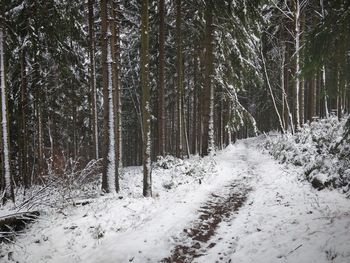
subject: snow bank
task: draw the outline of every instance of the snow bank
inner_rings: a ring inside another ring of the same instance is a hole
[[[263,143],[264,148],[280,162],[301,167],[304,173],[306,179],[310,181],[314,187],[320,190],[326,188],[338,188],[349,196],[350,184],[350,163],[349,140],[343,136],[346,132],[346,119],[339,120],[334,116],[327,119],[318,120],[304,125],[300,132],[294,135],[288,134],[284,135],[270,136]]]

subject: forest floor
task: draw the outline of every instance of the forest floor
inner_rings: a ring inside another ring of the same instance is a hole
[[[121,186],[138,193],[99,197],[91,203],[80,207],[67,208],[63,211],[49,212],[39,222],[32,225],[25,234],[17,238],[15,243],[3,245],[0,254],[6,262],[140,262],[247,262],[272,263],[276,262],[315,263],[331,262],[344,263],[350,262],[350,201],[342,194],[336,191],[325,190],[317,191],[302,176],[298,168],[278,164],[272,157],[258,149],[259,138],[241,141],[217,153],[213,158],[202,159],[195,157],[188,161],[174,166],[169,169],[157,168],[154,172],[154,198],[141,198],[141,168],[130,168],[124,175],[125,181]],[[199,174],[207,172],[205,176]]]

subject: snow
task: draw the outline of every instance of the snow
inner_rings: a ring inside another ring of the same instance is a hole
[[[223,195],[227,190],[226,186],[236,180],[242,181],[252,189],[244,206],[221,222],[209,242],[217,245],[206,250],[201,257],[195,258],[193,262],[303,262],[350,262],[350,202],[340,192],[327,190],[317,191],[301,175],[301,169],[279,164],[270,156],[257,148],[262,143],[261,138],[240,141],[215,154],[215,156],[202,159],[196,155],[185,161],[170,156],[159,160],[152,169],[153,185],[153,198],[142,198],[142,172],[140,167],[124,168],[120,182],[122,191],[120,196],[107,195],[92,200],[91,204],[79,207],[67,207],[59,211],[48,211],[37,224],[32,225],[25,235],[19,237],[14,245],[4,245],[0,254],[11,252],[14,259],[20,262],[157,262],[169,256],[176,245],[189,242],[184,232],[198,217],[198,208],[206,202],[211,194]]]
[[[306,181],[300,180],[298,171],[294,169],[286,170],[269,157],[248,149],[246,162],[250,163],[254,189],[246,204],[232,220],[222,225],[216,236],[221,238],[220,244],[213,248],[208,255],[199,259],[198,262],[216,262],[219,253],[228,262],[257,262],[262,263],[285,262],[350,262],[350,202],[342,195],[334,191],[317,191]]]
[[[6,13],[7,16],[12,15],[18,15],[25,7],[25,1],[22,2],[22,3],[14,7]]]

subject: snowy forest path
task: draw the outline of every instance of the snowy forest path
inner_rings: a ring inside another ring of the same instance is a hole
[[[238,213],[239,209],[245,204],[250,193],[254,189],[250,186],[260,177],[255,171],[259,164],[255,159],[255,154],[259,152],[252,148],[249,141],[241,141],[218,152],[213,158],[207,157],[206,162],[212,163],[215,168],[216,172],[204,178],[200,184],[197,182],[178,190],[165,199],[159,207],[155,209],[155,213],[148,214],[145,221],[138,226],[117,236],[103,239],[101,246],[82,257],[84,262],[110,262],[109,259],[113,258],[115,262],[131,262],[135,263],[154,262],[191,262],[200,258],[217,246],[223,247],[222,242],[217,239],[216,232],[223,226],[230,225],[230,223]],[[223,241],[225,245],[225,250],[230,250],[230,242]]]
[[[225,242],[226,252],[218,253],[217,262],[228,262],[225,255],[229,255],[234,251],[233,241],[222,241],[221,238],[215,239],[216,231],[222,223],[231,226],[230,222],[234,219],[234,215],[238,213],[240,208],[246,203],[249,194],[252,189],[250,182],[253,178],[257,179],[257,175],[255,171],[257,163],[252,160],[248,148],[247,141],[240,144],[240,155],[234,155],[231,154],[222,156],[217,161],[217,166],[225,168],[219,172],[229,173],[231,167],[234,172],[233,165],[240,167],[240,171],[237,177],[232,181],[221,189],[220,193],[211,193],[207,201],[197,210],[198,214],[198,218],[191,222],[189,226],[183,229],[182,238],[177,238],[177,244],[171,252],[171,255],[163,259],[161,262],[168,263],[172,263],[191,262],[195,259],[206,255],[207,251],[215,247],[218,243]]]

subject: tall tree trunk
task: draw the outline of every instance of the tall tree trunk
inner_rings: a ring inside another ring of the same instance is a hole
[[[282,66],[283,68],[283,75],[282,73],[283,78],[282,81],[283,83],[282,88],[284,104],[284,125],[285,131],[288,131],[289,125],[289,119],[292,127],[293,127],[293,122],[291,116],[291,112],[289,108],[289,68],[287,63],[285,62],[289,60],[289,50],[285,43],[284,45],[283,60]],[[293,128],[292,131],[293,133]]]
[[[165,133],[165,0],[159,0],[159,49],[158,68],[159,74],[158,107],[158,134],[159,138],[158,139],[158,155],[164,156],[165,152],[165,140],[166,142]]]
[[[119,167],[123,167],[123,131],[122,126],[123,128],[122,115],[122,96],[121,73],[121,60],[120,56],[121,52],[120,45],[121,20],[121,13],[120,2],[115,2],[116,7],[117,17],[116,24],[117,22],[117,40],[118,38],[117,45],[117,52],[118,56],[117,57],[118,61],[117,67],[118,65],[118,72],[117,76],[118,86],[118,96],[116,97],[117,101],[117,110],[118,108],[117,117],[117,126],[119,147],[119,158],[118,156],[119,163]]]
[[[143,137],[143,194],[146,198],[152,196],[151,168],[151,149],[150,118],[151,114],[150,103],[149,73],[149,11],[148,12],[149,4],[149,0],[142,0],[141,5],[141,77],[142,99],[142,115]]]
[[[338,117],[339,119],[343,117],[343,113],[345,112],[344,100],[346,87],[345,84],[345,76],[343,68],[343,66],[347,63],[341,54],[340,57],[340,62],[338,66],[338,87],[339,85],[338,92]],[[344,52],[340,53],[342,54]]]
[[[109,130],[108,119],[108,78],[107,55],[107,26],[108,22],[107,15],[107,0],[101,0],[100,4],[101,14],[101,29],[102,33],[101,38],[102,62],[102,71],[103,93],[103,111],[104,109],[103,118],[103,162],[102,185],[102,190],[108,192],[108,181],[107,174],[108,158],[107,160],[108,154],[109,135],[108,128]]]
[[[115,183],[115,172],[116,168],[115,155],[115,124],[113,92],[113,67],[111,35],[112,36],[110,24],[108,20],[108,0],[101,0],[101,13],[102,45],[102,68],[103,86],[104,108],[104,144],[103,157],[104,163],[103,163],[102,186],[102,190],[108,193],[117,191]]]
[[[230,117],[232,113],[232,104],[231,99],[229,99],[227,100],[228,108],[227,120],[229,120]],[[231,130],[229,127],[227,130],[227,138],[228,136],[227,144],[230,145],[232,144],[232,135]]]
[[[316,115],[316,99],[317,95],[316,80],[316,76],[314,73],[311,78],[310,87],[310,108],[309,115],[309,119],[311,122]]]
[[[36,123],[36,133],[37,131],[36,141],[37,145],[36,146],[37,172],[33,176],[32,181],[36,180],[41,177],[44,172],[44,165],[43,142],[43,134],[42,101],[43,101],[42,96],[42,84],[38,84],[41,82],[40,69],[39,55],[42,51],[40,47],[40,43],[38,43],[38,39],[36,37],[33,44],[34,54],[34,64],[33,68],[34,70],[33,75],[34,81],[33,79],[33,84],[35,92],[35,101]],[[35,34],[39,36],[39,29],[36,20],[33,26],[35,29]],[[37,2],[34,2],[33,15],[36,16],[37,14]]]
[[[346,89],[347,85],[345,80],[343,78],[342,94],[341,93],[342,101],[342,106],[341,104],[342,112],[345,113],[346,113],[348,109],[347,110],[346,99],[346,95],[347,91]]]
[[[204,111],[205,113],[204,107],[206,107],[205,102],[205,88],[204,90],[206,78],[205,80],[205,74],[200,74],[200,77],[198,91],[198,114],[199,118],[197,127],[198,147],[198,152],[202,157],[203,144],[203,140],[204,136],[203,132],[204,128]],[[199,54],[200,54],[199,60],[200,64],[199,68],[199,72],[205,72],[205,65],[206,61],[205,56],[206,55],[205,48],[206,43],[205,42],[205,38],[201,43],[199,51],[200,50]]]
[[[299,115],[300,125],[302,125],[304,124],[305,112],[305,83],[304,79],[300,79],[300,85],[299,102]]]
[[[189,129],[187,129],[189,124],[189,120],[186,125],[185,116],[185,110],[184,103],[185,105],[184,95],[182,98],[182,110],[181,115],[182,113],[183,127],[183,131],[185,144],[186,150],[187,158],[190,158],[190,154],[189,139]],[[188,111],[188,117],[189,115],[189,109]]]
[[[1,112],[1,116],[2,128],[1,133],[2,137],[2,141],[1,146],[2,144],[3,166],[3,172],[4,180],[3,178],[4,186],[4,194],[0,195],[3,197],[3,203],[5,203],[10,197],[14,203],[15,199],[14,193],[13,184],[11,173],[10,160],[9,135],[8,114],[8,110],[7,93],[5,79],[5,67],[4,63],[5,59],[4,57],[5,53],[4,46],[5,41],[4,40],[4,30],[3,25],[0,19],[0,75],[1,103],[2,107]]]
[[[76,126],[77,120],[76,122],[77,116],[77,109],[75,105],[73,105],[72,108],[72,119],[73,137],[73,160],[77,160],[78,156],[78,147],[77,124]]]
[[[27,82],[26,59],[26,48],[23,48],[21,55],[21,97],[19,106],[20,108],[21,117],[20,142],[21,142],[20,151],[21,160],[20,161],[21,167],[21,171],[20,171],[24,186],[27,189],[30,185],[30,177],[28,173],[28,143],[27,132],[28,134],[27,127],[27,116],[28,106],[27,95],[28,97],[27,90]]]
[[[219,130],[218,128],[219,134],[219,146],[221,150],[224,148],[224,115],[224,105],[223,96],[220,100],[220,108],[218,113],[219,117]],[[224,92],[222,89],[222,94],[224,94]]]
[[[203,131],[202,152],[202,156],[210,155],[214,150],[214,129],[213,125],[214,103],[214,89],[212,81],[213,75],[213,65],[214,61],[213,52],[213,42],[214,38],[213,33],[213,5],[212,0],[207,0],[206,3],[205,18],[206,24],[205,35],[206,39],[205,62],[205,79],[203,95]]]
[[[197,154],[197,150],[198,140],[197,132],[198,118],[197,120],[198,112],[198,85],[197,83],[198,79],[197,75],[198,61],[197,55],[194,50],[193,55],[193,61],[194,59],[193,66],[193,75],[194,73],[193,80],[193,114],[192,121],[193,119],[192,132],[192,154]]]
[[[37,123],[37,147],[38,167],[38,176],[41,177],[44,172],[44,164],[43,143],[43,130],[42,109],[42,99],[41,94],[40,87],[36,87],[36,103]],[[37,65],[35,70],[36,74],[40,73]],[[36,60],[35,64],[39,63]]]
[[[176,153],[176,117],[176,101],[174,101],[174,98],[172,98],[171,107],[170,106],[171,112],[171,121],[172,119],[171,126],[171,138],[169,138],[170,146],[171,151],[174,156]],[[175,92],[176,94],[176,89]],[[176,97],[175,95],[174,97]]]
[[[183,79],[183,62],[182,46],[181,27],[181,0],[176,0],[176,42],[177,52],[176,69],[177,83],[176,88],[177,86],[177,93],[176,91],[177,97],[177,129],[176,135],[177,133],[176,152],[176,157],[181,158],[183,157],[183,120],[182,109]]]
[[[322,76],[321,71],[318,71],[316,77],[316,85],[315,100],[316,116],[320,118],[321,118],[322,114],[322,93]]]
[[[284,84],[285,74],[284,70],[285,66],[285,50],[286,48],[283,37],[284,37],[284,32],[285,31],[281,30],[281,36],[280,36],[282,40],[281,60],[280,74],[281,96],[281,113],[280,113],[282,120],[283,127],[285,130],[286,131],[287,130],[286,126],[286,122],[289,120],[285,118],[285,112],[286,108],[285,103],[285,88]]]
[[[327,119],[329,117],[328,100],[328,94],[326,84],[326,69],[325,65],[323,65],[322,72],[322,83],[324,98],[324,114]]]
[[[304,78],[299,78],[300,84],[299,104],[300,106],[299,111],[299,115],[300,125],[302,125],[304,124],[305,116],[305,83]],[[299,17],[301,16],[300,21],[301,19],[300,24],[302,24],[298,27],[302,28],[298,30],[302,32],[300,32],[299,35],[301,46],[304,42],[304,34],[303,34],[305,27],[305,14],[303,13],[302,15],[300,14],[301,10],[300,6],[299,8]],[[297,52],[301,55],[298,56],[302,58],[301,60],[299,57],[299,69],[300,69],[303,62],[304,52]],[[298,1],[300,0],[296,0]]]
[[[295,37],[295,59],[294,88],[294,112],[295,128],[296,130],[300,130],[300,105],[299,101],[300,85],[300,35],[300,5],[299,0],[295,0],[294,4],[295,11],[294,9]]]
[[[48,174],[51,175],[55,173],[55,166],[54,157],[55,159],[54,152],[55,154],[54,147],[54,143],[52,131],[54,130],[52,121],[51,120],[49,116],[48,118],[48,132],[50,144],[50,160],[48,164]]]
[[[116,0],[112,0],[111,13],[111,21],[110,19],[112,34],[111,43],[112,51],[112,55],[113,65],[112,70],[113,100],[113,107],[115,119],[115,174],[115,179],[116,191],[119,192],[119,167],[121,163],[121,143],[122,145],[121,136],[121,92],[119,77],[120,73],[120,34],[120,18],[119,5]]]
[[[92,118],[91,123],[93,139],[93,155],[95,159],[99,159],[99,154],[98,123],[97,100],[96,74],[96,66],[95,55],[96,51],[94,17],[94,6],[95,0],[88,0],[88,14],[89,36],[89,48],[90,66],[89,64],[90,70],[90,88],[91,100]]]

